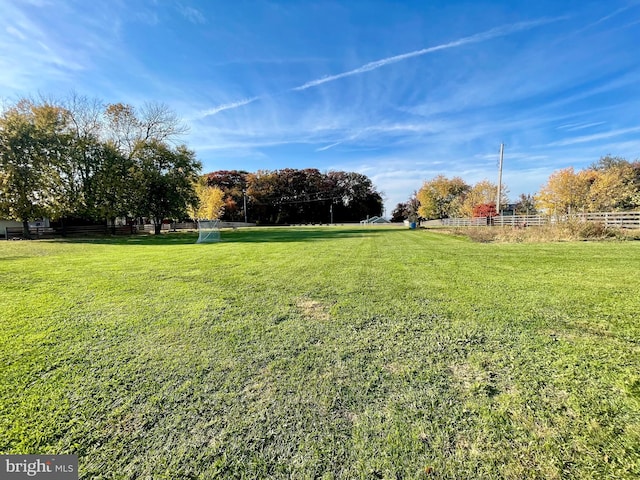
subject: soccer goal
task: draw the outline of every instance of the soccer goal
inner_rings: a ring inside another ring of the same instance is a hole
[[[196,243],[214,243],[220,241],[220,235],[219,220],[198,220],[198,229],[199,235],[198,239]]]

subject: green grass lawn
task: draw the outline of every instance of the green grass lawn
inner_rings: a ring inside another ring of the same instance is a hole
[[[77,241],[1,242],[0,250],[0,453],[78,454],[82,479],[295,478],[390,478],[623,479],[640,477],[640,242],[597,242],[531,244],[479,244],[437,233],[388,228],[325,227],[256,229],[223,232],[223,243],[196,246],[193,234]]]

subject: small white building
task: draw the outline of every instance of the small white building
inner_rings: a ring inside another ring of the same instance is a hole
[[[390,221],[382,217],[378,216],[374,216],[374,217],[369,218],[360,221],[360,224],[366,225],[367,224],[386,224],[390,223]]]
[[[7,238],[6,229],[9,228],[22,228],[22,222],[12,220],[8,220],[0,219],[0,237]],[[50,228],[50,222],[48,218],[44,218],[28,222],[31,230],[35,230],[38,228]]]

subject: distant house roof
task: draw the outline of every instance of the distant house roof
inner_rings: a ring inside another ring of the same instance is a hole
[[[382,217],[378,216],[375,216],[370,218],[363,220],[360,221],[361,224],[373,224],[390,223],[390,221]]]

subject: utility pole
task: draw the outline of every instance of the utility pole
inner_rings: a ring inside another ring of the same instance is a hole
[[[244,204],[244,213],[245,223],[248,223],[247,216],[247,199],[246,190],[243,190]]]
[[[502,177],[503,163],[504,145],[505,144],[501,143],[500,148],[499,170],[498,181],[497,194],[496,207],[496,211],[498,215],[500,215],[501,205],[501,191]]]
[[[330,209],[330,224],[333,225],[333,199],[331,200]]]

